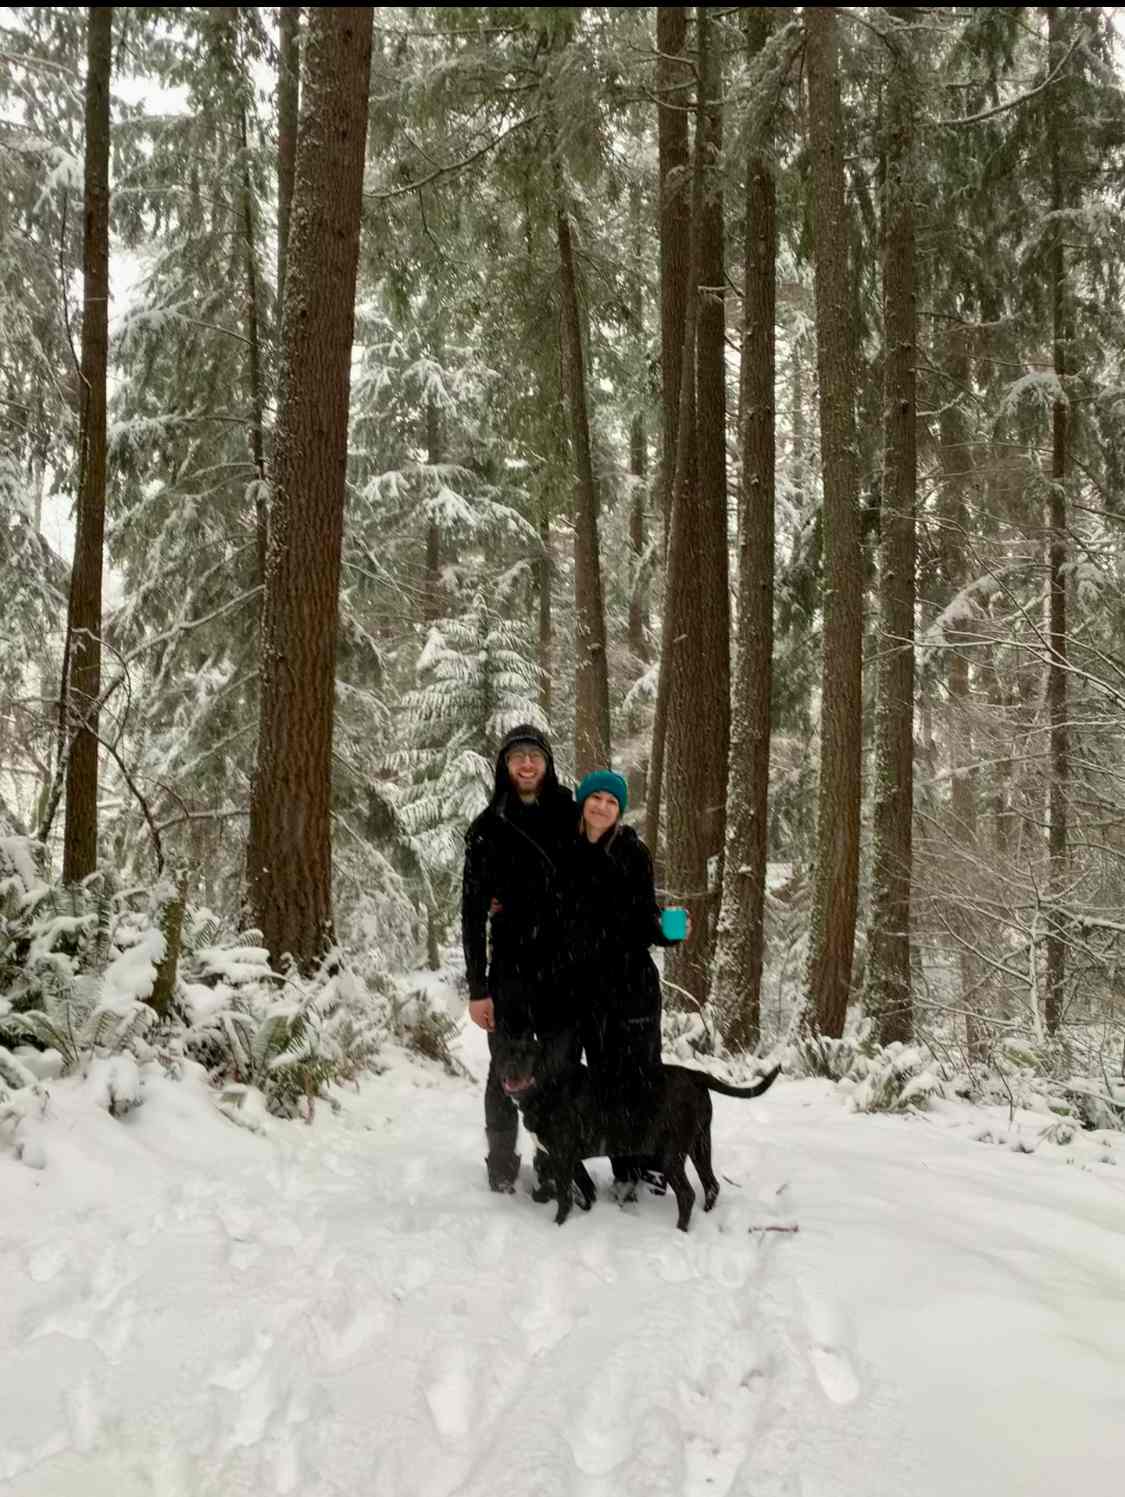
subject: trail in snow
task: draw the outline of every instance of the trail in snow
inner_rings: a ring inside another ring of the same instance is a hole
[[[930,1121],[849,1116],[827,1084],[782,1082],[762,1100],[715,1099],[720,1204],[680,1235],[671,1196],[620,1207],[608,1198],[606,1163],[594,1165],[601,1199],[557,1229],[552,1208],[487,1193],[482,1162],[481,1089],[402,1060],[312,1127],[280,1123],[256,1138],[218,1117],[200,1081],[150,1080],[147,1105],[120,1122],[90,1108],[77,1086],[59,1086],[43,1134],[48,1168],[35,1172],[0,1154],[0,1477],[6,1497],[236,1497],[239,1493],[363,1497],[629,1497],[852,1497],[1028,1497],[1113,1479],[1125,1454],[1125,1325],[1120,1272],[1125,1186],[1117,1167],[1014,1154],[972,1141],[967,1110],[939,1110]],[[483,1036],[465,1035],[466,1062],[484,1079]],[[751,1229],[798,1224],[797,1234]]]

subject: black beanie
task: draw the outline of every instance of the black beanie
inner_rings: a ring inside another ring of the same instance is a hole
[[[547,736],[531,724],[520,724],[510,730],[504,737],[499,748],[499,754],[501,758],[512,748],[521,743],[527,743],[540,749],[549,760],[553,760],[553,755]]]

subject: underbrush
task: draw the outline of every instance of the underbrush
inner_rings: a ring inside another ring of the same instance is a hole
[[[128,888],[101,871],[77,886],[48,882],[42,875],[35,844],[11,837],[0,842],[0,1130],[20,1148],[26,1122],[46,1108],[49,1082],[75,1073],[91,1082],[98,1101],[117,1117],[143,1104],[143,1075],[154,1066],[175,1077],[192,1061],[204,1068],[221,1108],[234,1121],[259,1129],[265,1116],[312,1119],[318,1102],[339,1106],[335,1091],[377,1067],[381,1045],[394,1041],[454,1068],[450,1027],[417,998],[402,999],[390,975],[333,949],[312,974],[273,970],[258,931],[241,930],[218,913],[185,904],[184,887]]]

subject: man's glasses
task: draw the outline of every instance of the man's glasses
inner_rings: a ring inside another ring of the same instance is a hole
[[[534,749],[526,750],[514,749],[509,751],[505,760],[510,767],[522,763],[528,763],[534,766],[543,767],[546,763],[546,758],[540,750]]]

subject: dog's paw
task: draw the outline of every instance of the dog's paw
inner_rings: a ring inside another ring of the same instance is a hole
[[[531,1191],[531,1199],[537,1204],[543,1204],[555,1199],[556,1193],[555,1189],[552,1185],[540,1184]]]

